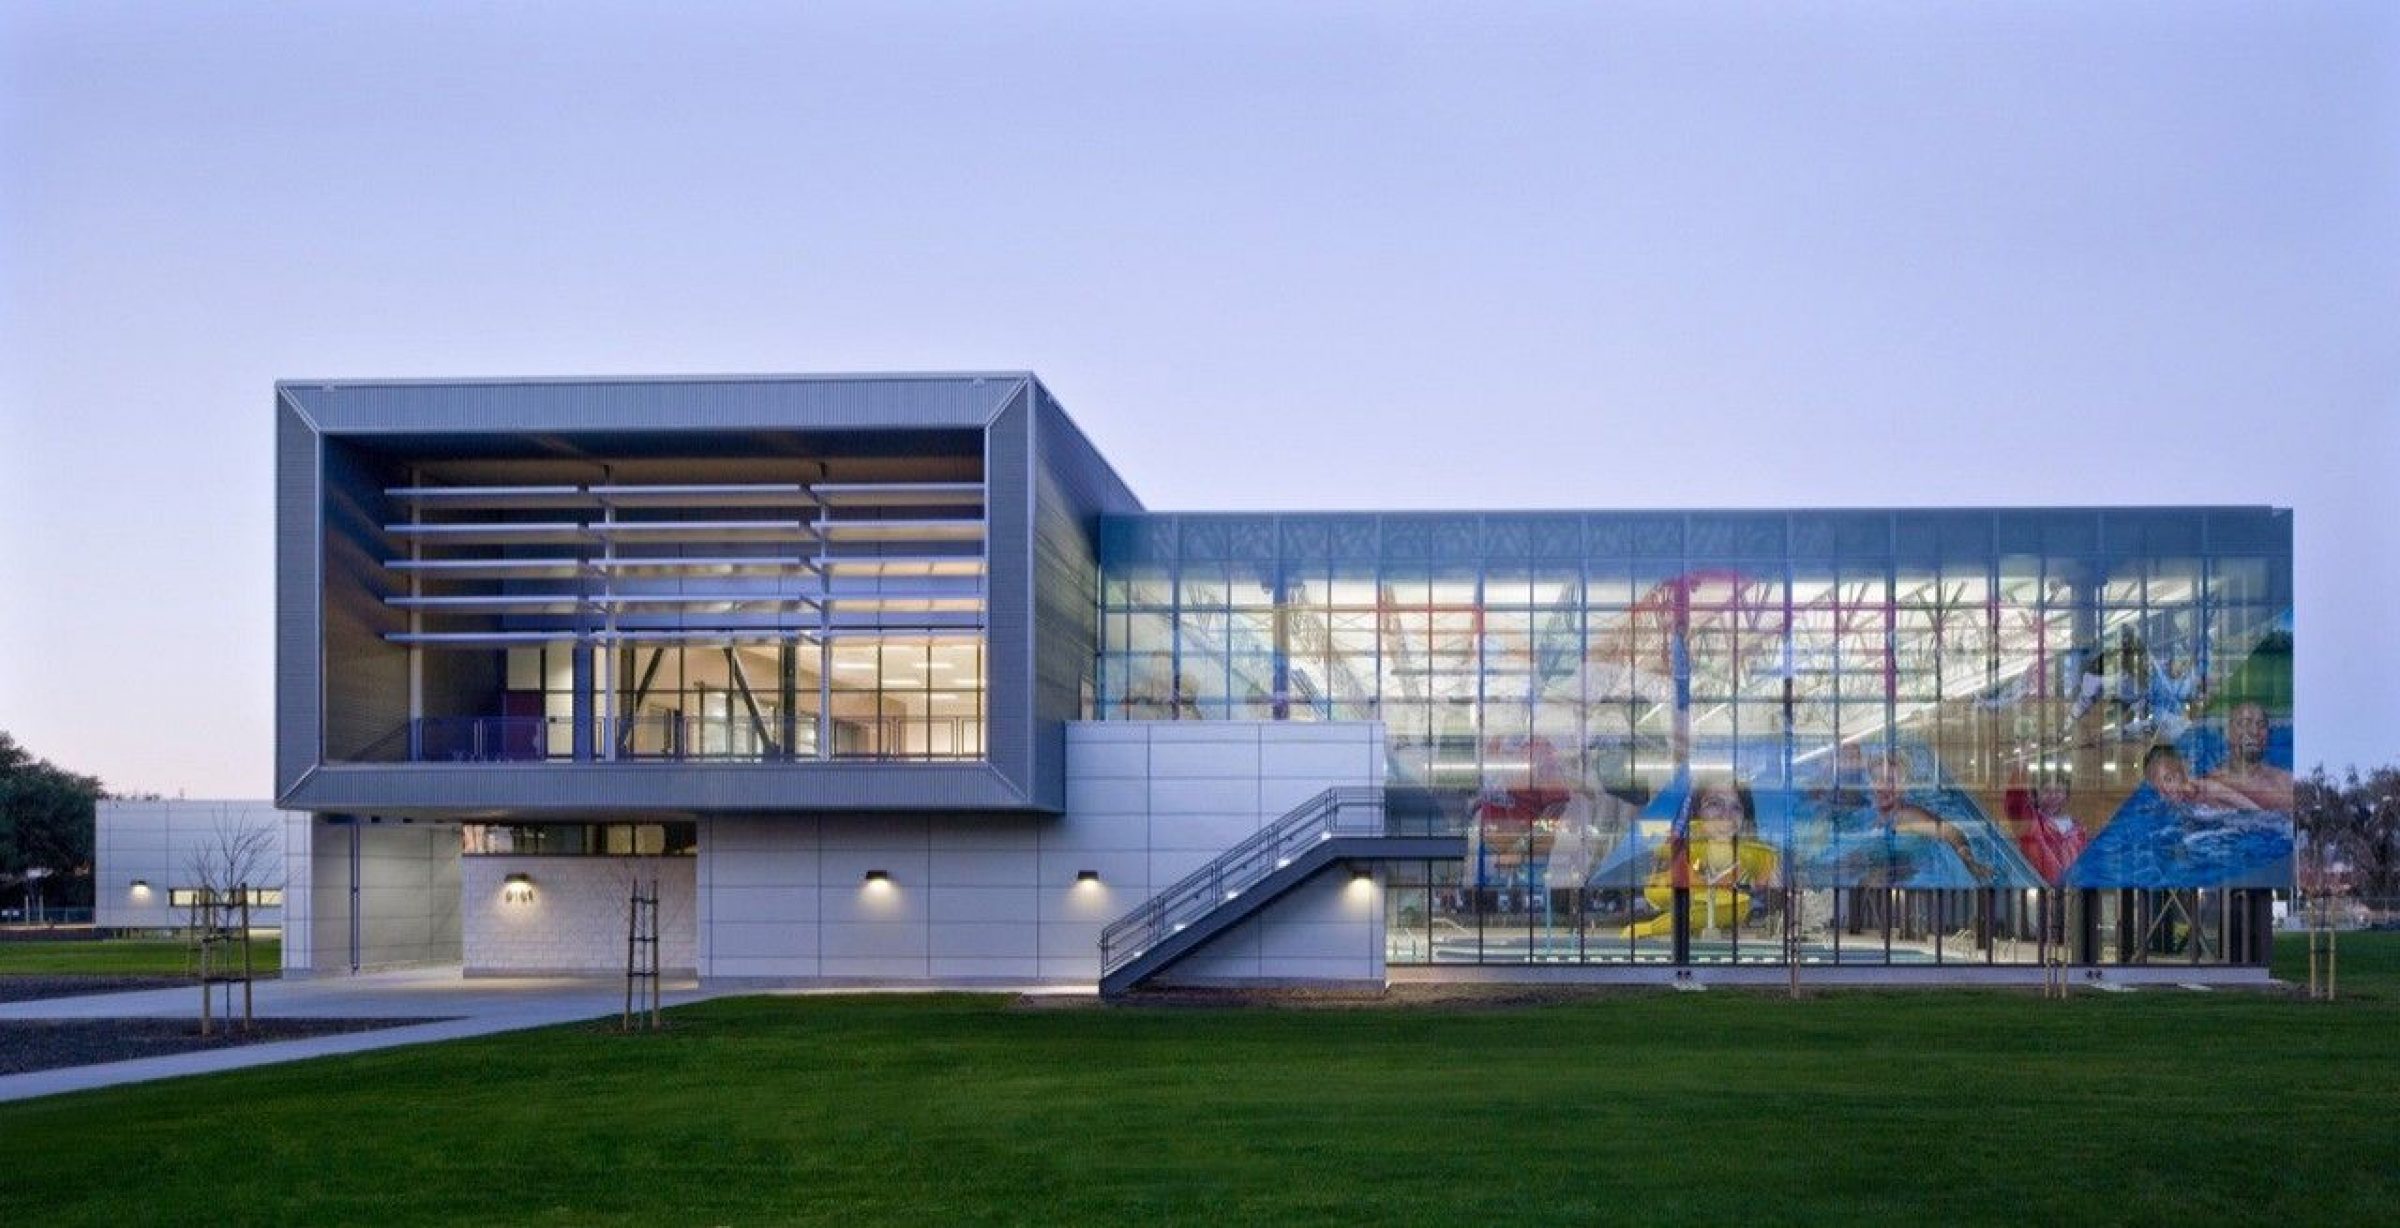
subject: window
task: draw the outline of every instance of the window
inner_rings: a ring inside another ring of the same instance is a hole
[[[470,856],[691,856],[697,849],[696,824],[688,822],[665,823],[573,823],[526,825],[467,824],[462,827],[462,855]]]
[[[278,908],[283,905],[284,893],[281,888],[250,888],[246,891],[248,905],[253,908]],[[200,906],[206,889],[197,887],[174,887],[169,889],[169,905],[175,908],[191,908]],[[237,905],[243,902],[231,890],[220,892],[220,902],[229,905]]]

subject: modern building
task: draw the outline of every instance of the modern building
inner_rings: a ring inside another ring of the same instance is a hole
[[[630,896],[656,885],[662,963],[728,983],[1383,983],[1394,979],[1777,977],[1795,960],[1822,978],[2010,978],[2057,960],[2106,976],[2263,977],[2271,893],[2291,880],[2291,516],[2273,508],[1213,514],[1149,512],[1033,375],[289,382],[278,385],[278,806],[307,815],[290,844],[286,967],[317,972],[441,960],[478,972],[623,969]]]

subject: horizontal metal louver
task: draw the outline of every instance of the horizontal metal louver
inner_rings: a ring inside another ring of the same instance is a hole
[[[986,625],[984,486],[974,482],[746,483],[635,485],[400,485],[383,491],[400,516],[382,527],[395,552],[382,563],[392,582],[385,603],[409,615],[408,627],[384,634],[391,643],[446,648],[491,648],[550,641],[626,642],[771,638],[825,640],[851,633],[977,633]]]

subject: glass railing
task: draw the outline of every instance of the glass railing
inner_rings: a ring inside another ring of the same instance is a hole
[[[924,762],[979,761],[984,757],[983,721],[967,717],[898,717],[832,723],[830,745],[824,745],[813,717],[788,732],[792,745],[771,717],[763,721],[655,713],[611,720],[592,719],[589,743],[578,748],[577,722],[568,718],[489,716],[424,717],[407,721],[344,761],[390,763],[721,762],[858,761]]]
[[[573,742],[571,722],[534,717],[436,717],[411,720],[378,742],[359,758],[375,761],[424,762],[519,762],[571,756]]]

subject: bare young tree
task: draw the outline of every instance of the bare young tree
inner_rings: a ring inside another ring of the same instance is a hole
[[[627,899],[626,999],[620,1028],[631,1032],[639,1023],[651,1030],[659,1029],[663,971],[663,937],[673,925],[683,924],[684,908],[664,909],[662,883],[667,857],[637,849],[634,856],[610,858],[620,898]]]
[[[188,851],[184,868],[191,885],[222,901],[231,899],[235,889],[259,890],[281,888],[284,869],[273,832],[263,827],[220,818],[202,842]]]
[[[201,995],[200,1025],[203,1036],[212,1033],[211,991],[223,985],[226,1018],[232,1022],[232,986],[240,984],[242,996],[241,1028],[248,1031],[253,1019],[250,902],[260,890],[281,888],[283,871],[273,832],[266,828],[219,818],[205,839],[187,852],[185,872],[198,894],[192,915]]]

